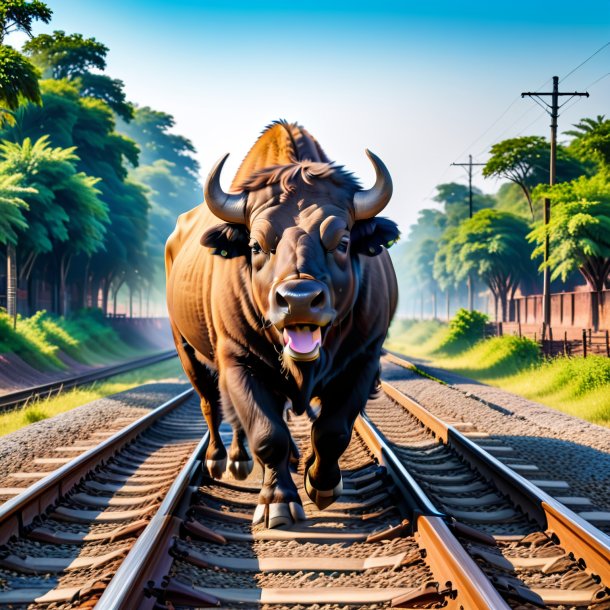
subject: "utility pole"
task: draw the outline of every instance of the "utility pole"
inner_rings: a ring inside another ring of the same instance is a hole
[[[472,159],[472,155],[469,155],[469,159],[468,163],[452,163],[451,166],[457,166],[466,167],[468,175],[469,183],[469,218],[472,218],[473,214],[473,201],[472,182],[472,178],[473,166],[485,166],[485,163],[473,163]]]
[[[451,166],[459,166],[467,168],[469,183],[469,218],[472,218],[473,214],[473,203],[472,178],[473,166],[483,166],[487,164],[483,163],[473,163],[471,154],[469,154],[469,159],[468,163],[452,163]],[[468,297],[468,307],[471,312],[474,308],[473,285],[473,280],[470,274],[467,279]]]
[[[540,104],[551,117],[551,126],[550,176],[549,185],[554,185],[556,181],[556,157],[557,135],[557,125],[559,114],[559,97],[569,97],[564,104],[573,97],[589,97],[589,92],[559,92],[559,77],[553,76],[553,92],[522,92],[521,97],[531,97]],[[544,251],[543,300],[543,322],[542,339],[544,340],[547,332],[550,327],[551,317],[550,272],[548,265],[550,250],[550,239],[547,231],[545,238]],[[544,224],[549,225],[551,208],[549,198],[545,198],[544,205]],[[541,98],[551,96],[551,104]]]

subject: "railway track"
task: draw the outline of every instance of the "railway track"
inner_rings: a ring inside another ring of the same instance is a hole
[[[98,369],[52,382],[26,388],[0,396],[0,412],[21,406],[36,399],[49,397],[64,390],[83,385],[102,379],[154,364],[176,356],[176,351],[172,349],[161,353]]]
[[[157,416],[154,429],[143,423],[122,436],[121,452],[109,442],[88,465],[51,474],[55,481],[27,502],[17,496],[0,510],[0,606],[109,609],[222,607],[227,608],[381,608],[386,607],[467,609],[610,608],[610,542],[605,535],[496,460],[453,427],[442,422],[384,382],[382,395],[368,403],[366,414],[357,421],[353,439],[341,462],[345,492],[338,502],[322,512],[307,501],[304,505],[307,521],[292,527],[271,530],[251,525],[262,474],[258,466],[246,481],[208,479],[201,468],[207,440],[195,400]],[[302,497],[303,459],[307,455],[310,421],[288,414],[289,425],[303,457],[294,476]],[[104,464],[91,472],[103,454]]]

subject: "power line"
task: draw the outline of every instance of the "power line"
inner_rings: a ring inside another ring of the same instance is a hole
[[[559,80],[563,81],[564,80],[575,72],[583,66],[591,59],[607,47],[610,46],[610,42],[607,42],[602,46],[575,68],[568,73],[568,74],[564,76]]]

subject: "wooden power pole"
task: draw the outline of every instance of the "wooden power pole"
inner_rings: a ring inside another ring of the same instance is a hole
[[[559,77],[553,76],[553,90],[549,92],[522,92],[521,97],[530,97],[538,101],[551,117],[551,126],[550,185],[554,185],[556,181],[556,162],[557,128],[559,113],[559,97],[589,97],[589,92],[559,92]],[[544,252],[543,299],[543,341],[550,326],[551,318],[550,273],[548,266],[550,247],[548,231],[545,237]],[[544,224],[548,225],[550,221],[550,199],[545,197],[544,206]],[[551,103],[546,102],[543,98],[551,96]]]
[[[473,214],[473,203],[472,180],[473,166],[483,166],[487,164],[483,163],[473,163],[472,159],[472,155],[469,155],[469,159],[468,163],[452,163],[451,166],[459,166],[467,168],[469,184],[469,218],[472,218]],[[473,287],[473,280],[470,274],[467,279],[468,297],[468,307],[471,312],[474,308]]]

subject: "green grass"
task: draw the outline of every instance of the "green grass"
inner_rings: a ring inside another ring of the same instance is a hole
[[[145,383],[177,380],[184,381],[186,378],[177,357],[150,366],[119,375],[88,385],[66,391],[47,399],[38,400],[22,408],[0,414],[0,437],[20,429],[34,422],[49,418],[95,400],[139,386]]]
[[[546,359],[542,357],[536,344],[531,340],[512,336],[496,337],[479,341],[470,347],[464,347],[458,352],[442,349],[449,333],[448,326],[439,324],[433,333],[430,320],[413,323],[403,323],[392,328],[386,345],[388,349],[410,356],[426,358],[429,364],[506,390],[594,423],[610,426],[610,359],[600,356]],[[413,338],[424,336],[426,340],[413,342]]]
[[[82,310],[67,318],[54,316],[43,310],[28,318],[18,317],[16,330],[13,328],[12,321],[6,313],[0,313],[0,353],[13,352],[37,370],[48,372],[59,371],[67,368],[58,356],[61,351],[76,361],[87,365],[108,364],[113,361],[126,359],[138,355],[141,351],[130,346],[122,341],[111,327],[107,325],[101,312],[97,310]]]

